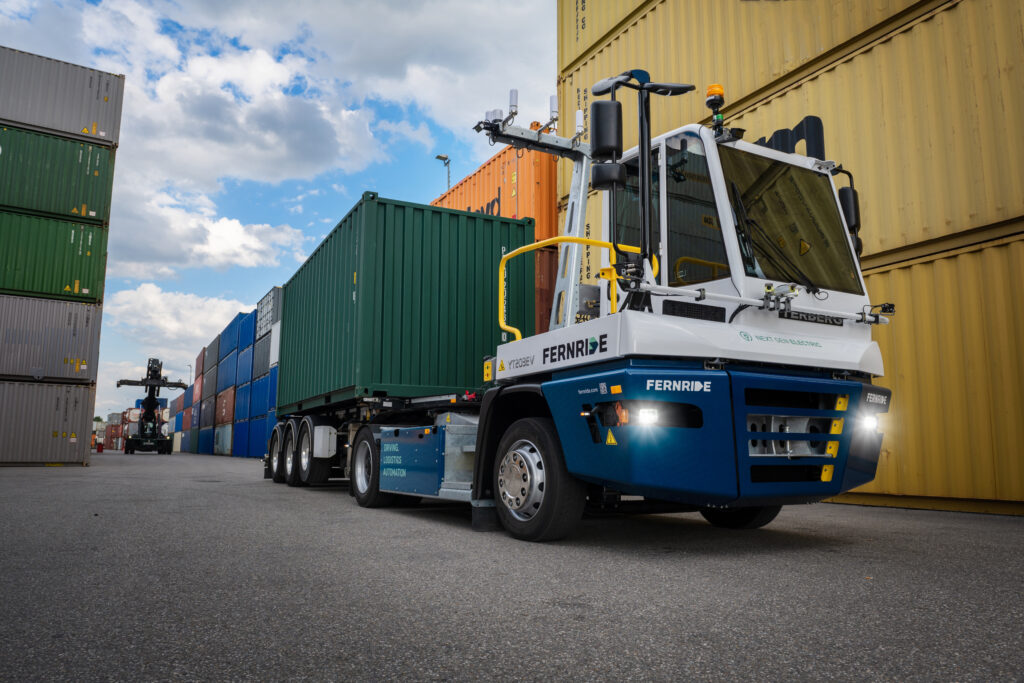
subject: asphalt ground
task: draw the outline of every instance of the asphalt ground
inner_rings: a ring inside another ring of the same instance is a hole
[[[472,532],[468,506],[431,504],[378,510],[360,509],[343,484],[299,489],[263,480],[260,462],[222,457],[95,454],[90,468],[0,468],[0,680],[59,680],[660,680],[855,680],[998,681],[1024,678],[1024,518],[822,504],[785,508],[775,522],[760,531],[715,530],[695,514],[587,517],[572,538],[548,545],[519,542],[501,532]]]

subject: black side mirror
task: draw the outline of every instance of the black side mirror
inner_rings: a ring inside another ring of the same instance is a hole
[[[857,191],[851,187],[842,187],[838,189],[838,195],[840,203],[849,231],[854,234],[858,232],[860,227],[859,214],[859,203]]]
[[[591,188],[596,191],[611,190],[625,186],[626,182],[626,170],[624,165],[620,163],[607,162],[592,165],[591,170]]]
[[[598,100],[591,103],[590,126],[591,157],[595,162],[606,161],[614,161],[621,156],[623,143],[621,102],[606,100]]]

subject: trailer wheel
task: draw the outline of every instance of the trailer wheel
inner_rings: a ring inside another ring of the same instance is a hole
[[[327,481],[330,470],[330,464],[329,460],[313,458],[313,435],[307,424],[302,425],[298,447],[299,469],[300,480],[305,484],[321,484]]]
[[[271,436],[269,444],[270,468],[271,478],[274,483],[283,483],[285,480],[285,473],[284,460],[282,450],[282,442],[279,429],[275,429]]]
[[[725,508],[704,508],[700,511],[702,516],[711,524],[716,527],[734,529],[753,529],[762,527],[774,520],[781,510],[781,506],[755,506],[753,507]]]
[[[380,460],[376,440],[372,431],[364,426],[358,433],[353,445],[351,471],[351,489],[359,505],[368,508],[389,506],[394,502],[395,496],[391,494],[381,493],[379,487]]]
[[[296,446],[295,431],[290,424],[284,438],[283,457],[284,461],[285,479],[285,483],[290,486],[301,486],[302,482],[299,476],[299,460]]]
[[[581,518],[586,498],[586,484],[571,476],[567,470],[553,421],[546,418],[524,418],[513,423],[502,437],[494,463],[493,484],[496,510],[501,523],[511,535],[522,540],[545,541],[563,538],[573,530]]]

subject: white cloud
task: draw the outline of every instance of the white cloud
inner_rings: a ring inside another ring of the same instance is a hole
[[[379,132],[389,133],[394,144],[403,140],[422,145],[428,152],[433,149],[435,142],[428,126],[422,122],[414,128],[408,121],[380,121],[374,127]]]

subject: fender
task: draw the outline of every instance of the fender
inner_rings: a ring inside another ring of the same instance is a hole
[[[551,414],[539,383],[500,386],[490,389],[485,393],[481,406],[479,425],[477,435],[472,494],[473,500],[489,499],[493,497],[491,490],[491,471],[496,450],[504,432],[514,421],[526,417],[550,417]]]

